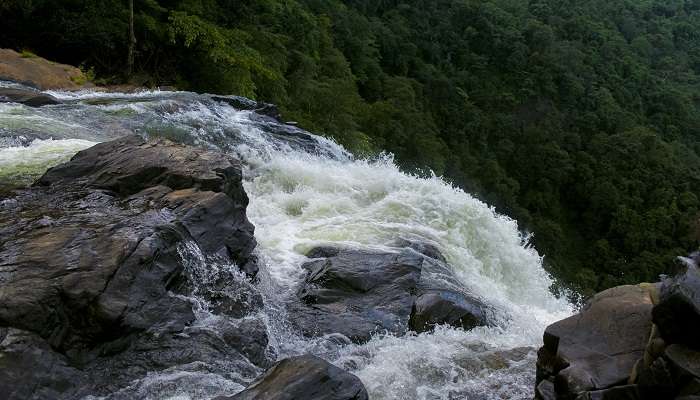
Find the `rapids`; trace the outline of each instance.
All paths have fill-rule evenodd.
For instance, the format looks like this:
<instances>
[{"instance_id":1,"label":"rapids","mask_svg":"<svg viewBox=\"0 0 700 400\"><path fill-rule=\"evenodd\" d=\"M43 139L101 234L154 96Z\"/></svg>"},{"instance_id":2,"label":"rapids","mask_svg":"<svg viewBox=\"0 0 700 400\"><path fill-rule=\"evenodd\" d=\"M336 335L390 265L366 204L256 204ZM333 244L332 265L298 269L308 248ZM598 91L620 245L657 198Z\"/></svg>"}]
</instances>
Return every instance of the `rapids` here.
<instances>
[{"instance_id":1,"label":"rapids","mask_svg":"<svg viewBox=\"0 0 700 400\"><path fill-rule=\"evenodd\" d=\"M11 103L0 103L0 187L26 185L49 168L92 144L134 132L147 137L160 137L235 154L244 162L245 188L250 198L248 217L255 226L262 277L258 284L266 303L264 317L271 338L270 351L279 358L310 351L359 376L374 399L532 399L536 354L545 325L572 314L574 307L563 298L556 298L550 291L553 281L542 267L542 259L513 220L438 177L424 178L402 172L387 155L370 160L357 160L332 141L274 121L195 93L146 91L137 93L47 92L66 102L59 105L33 108ZM304 252L317 245L331 243L380 249L397 237L433 242L442 252L465 287L499 310L498 325L466 331L442 326L430 333L400 337L379 334L366 344L356 345L337 335L314 339L303 338L291 329L284 311L285 300L294 293L303 275ZM242 390L241 386L215 374L198 374L180 370L154 373L123 390L137 397L164 398L202 398ZM201 269L206 261L194 251L182 251L182 256ZM198 323L207 325L207 310L200 310Z\"/></svg>"}]
</instances>

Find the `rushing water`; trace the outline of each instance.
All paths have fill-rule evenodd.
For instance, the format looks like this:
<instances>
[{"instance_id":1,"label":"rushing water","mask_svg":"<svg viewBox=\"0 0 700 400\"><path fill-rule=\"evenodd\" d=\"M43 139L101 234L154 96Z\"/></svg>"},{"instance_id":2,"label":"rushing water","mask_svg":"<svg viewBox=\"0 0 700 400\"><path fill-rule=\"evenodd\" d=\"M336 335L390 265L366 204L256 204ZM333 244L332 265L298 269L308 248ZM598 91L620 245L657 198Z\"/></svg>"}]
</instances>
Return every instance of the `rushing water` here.
<instances>
[{"instance_id":1,"label":"rushing water","mask_svg":"<svg viewBox=\"0 0 700 400\"><path fill-rule=\"evenodd\" d=\"M374 160L355 160L335 143L213 100L208 96L184 92L144 92L132 94L50 92L67 103L35 109L15 104L0 104L0 184L27 184L48 168L91 144L134 132L149 137L158 136L233 153L245 162L245 187L250 199L248 214L256 229L263 278L259 286L266 300L266 319L273 352L280 358L310 351L361 377L372 399L524 399L533 397L535 351L546 325L573 312L569 303L550 294L551 279L543 270L540 257L519 231L515 221L496 213L492 208L437 177L423 178L401 172L388 156ZM282 304L303 277L304 252L319 244L335 243L380 249L398 237L432 242L441 250L465 287L499 310L499 323L494 327L463 330L440 326L435 332L399 337L378 335L368 343L358 346L336 336L305 340L288 327ZM179 370L153 374L131 386L136 396L198 398L240 390L241 386L213 374L199 375Z\"/></svg>"}]
</instances>

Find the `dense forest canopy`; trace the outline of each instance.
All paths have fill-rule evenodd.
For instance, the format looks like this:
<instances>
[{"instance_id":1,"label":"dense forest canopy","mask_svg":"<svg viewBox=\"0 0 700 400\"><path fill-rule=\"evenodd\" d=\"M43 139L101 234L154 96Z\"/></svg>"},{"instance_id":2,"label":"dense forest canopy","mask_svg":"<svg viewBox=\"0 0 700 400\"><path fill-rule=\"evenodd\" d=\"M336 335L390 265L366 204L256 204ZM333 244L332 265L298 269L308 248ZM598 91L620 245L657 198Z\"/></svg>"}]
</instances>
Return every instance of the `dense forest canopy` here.
<instances>
[{"instance_id":1,"label":"dense forest canopy","mask_svg":"<svg viewBox=\"0 0 700 400\"><path fill-rule=\"evenodd\" d=\"M429 168L511 216L534 235L534 242L553 274L585 293L623 283L655 280L676 256L697 248L699 232L700 157L700 0L425 0L134 0L135 74L125 77L129 36L128 0L12 0L0 2L0 46L33 51L50 59L84 66L105 82L132 81L141 84L174 84L179 88L218 93L232 93L279 104L286 119L298 121L305 128L330 135L360 155L371 155L385 149L395 154L397 162L408 171Z\"/></svg>"}]
</instances>

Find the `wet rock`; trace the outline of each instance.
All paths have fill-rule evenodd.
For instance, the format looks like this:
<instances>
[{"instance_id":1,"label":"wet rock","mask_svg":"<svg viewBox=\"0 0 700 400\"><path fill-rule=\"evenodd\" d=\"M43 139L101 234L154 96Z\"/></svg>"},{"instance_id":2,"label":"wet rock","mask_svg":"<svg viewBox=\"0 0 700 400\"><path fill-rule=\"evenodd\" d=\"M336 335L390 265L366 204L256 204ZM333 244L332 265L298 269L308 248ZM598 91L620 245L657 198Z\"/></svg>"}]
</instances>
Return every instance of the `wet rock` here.
<instances>
[{"instance_id":1,"label":"wet rock","mask_svg":"<svg viewBox=\"0 0 700 400\"><path fill-rule=\"evenodd\" d=\"M313 260L302 265L309 272L298 294L301 302L290 307L295 315L293 319L307 336L340 333L357 342L367 341L375 332L388 332L400 335L411 329L418 331L428 330L436 324L451 324L468 329L489 323L490 308L474 297L469 295L441 259L427 256L408 247L394 251L380 251L361 249L346 249L335 247L321 247L311 250L307 256Z\"/></svg>"},{"instance_id":2,"label":"wet rock","mask_svg":"<svg viewBox=\"0 0 700 400\"><path fill-rule=\"evenodd\" d=\"M667 343L680 343L700 350L700 342L698 338L700 334L700 272L694 263L690 263L683 272L663 282L659 296L659 301L653 310L653 321L657 325L661 335Z\"/></svg>"},{"instance_id":3,"label":"wet rock","mask_svg":"<svg viewBox=\"0 0 700 400\"><path fill-rule=\"evenodd\" d=\"M547 380L543 380L536 386L535 396L535 400L556 400L556 396L555 392L554 385L551 381Z\"/></svg>"},{"instance_id":4,"label":"wet rock","mask_svg":"<svg viewBox=\"0 0 700 400\"><path fill-rule=\"evenodd\" d=\"M234 371L228 378L243 384L260 374L260 369L250 363L249 354L258 351L248 346L241 346L241 342L231 341L231 335L256 337L256 331L246 331L249 326L244 325L238 326L234 325L227 328L228 332L222 333L215 327L187 327L179 332L143 332L132 337L114 341L108 345L102 347L100 355L84 366L90 379L89 392L94 395L107 395L127 386L132 381L143 377L150 373L170 369L191 368L198 365L198 370L215 373L226 371ZM266 333L257 332L262 335L265 346L267 342ZM270 362L266 360L263 364L267 366Z\"/></svg>"},{"instance_id":5,"label":"wet rock","mask_svg":"<svg viewBox=\"0 0 700 400\"><path fill-rule=\"evenodd\" d=\"M687 396L696 395L700 396L700 379L696 378L692 378L692 379L681 384L679 392L679 396Z\"/></svg>"},{"instance_id":6,"label":"wet rock","mask_svg":"<svg viewBox=\"0 0 700 400\"><path fill-rule=\"evenodd\" d=\"M400 335L407 331L409 319L420 277L421 267L423 257L414 252L388 253L359 250L330 249L318 248L309 253L310 258L324 257L304 264L303 267L308 271L308 275L299 293L299 298L303 304L295 309L296 319L306 334L319 335L338 332L357 342L368 341L372 333L386 331Z\"/></svg>"},{"instance_id":7,"label":"wet rock","mask_svg":"<svg viewBox=\"0 0 700 400\"><path fill-rule=\"evenodd\" d=\"M217 400L365 400L369 398L364 386L357 377L315 356L309 355L304 355L285 359L277 363L243 391L231 397L219 397Z\"/></svg>"},{"instance_id":8,"label":"wet rock","mask_svg":"<svg viewBox=\"0 0 700 400\"><path fill-rule=\"evenodd\" d=\"M700 351L695 350L682 345L674 344L667 347L662 357L668 364L670 372L677 387L682 387L687 386L694 381L700 379ZM695 394L700 394L700 393L692 393Z\"/></svg>"},{"instance_id":9,"label":"wet rock","mask_svg":"<svg viewBox=\"0 0 700 400\"><path fill-rule=\"evenodd\" d=\"M86 151L81 151L67 163L51 168L37 181L37 185L47 186L78 180L88 187L107 190L133 203L152 201L172 211L187 233L206 254L213 254L232 259L247 272L254 275L257 270L252 252L256 244L253 234L254 228L245 215L248 199L241 183L241 171L239 163L218 153L199 150L165 141L147 142L135 135L121 139L99 144ZM128 197L141 192L139 196Z\"/></svg>"},{"instance_id":10,"label":"wet rock","mask_svg":"<svg viewBox=\"0 0 700 400\"><path fill-rule=\"evenodd\" d=\"M636 400L640 399L639 394L639 388L635 385L621 385L623 386L618 386L607 389L588 392L582 394L575 398L577 400ZM658 399L664 398L662 397Z\"/></svg>"},{"instance_id":11,"label":"wet rock","mask_svg":"<svg viewBox=\"0 0 700 400\"><path fill-rule=\"evenodd\" d=\"M239 162L223 155L162 141L148 142L133 136L97 145L77 154L71 161L48 171L33 187L18 191L11 206L0 202L0 237L7 238L0 246L0 325L33 335L21 352L15 344L0 351L0 361L17 354L20 361L6 367L0 376L0 386L7 385L24 370L41 369L45 358L56 371L57 383L46 382L48 388L57 387L54 398L65 398L84 383L92 394L106 393L148 373L183 363L201 362L215 365L222 360L237 364L236 370L251 377L258 372L252 362L266 366L267 334L263 326L243 320L231 320L230 316L242 316L260 307L257 300L235 302L229 289L220 283L218 293L222 300L211 307L233 326L219 333L190 326L194 320L192 296L198 291L189 262L198 257L183 258L183 248L193 247L203 259L215 259L217 265L238 265L252 277L256 271L254 228L246 218L247 197L242 187ZM89 375L87 381L62 379L63 372ZM211 275L220 278L232 274Z\"/></svg>"},{"instance_id":12,"label":"wet rock","mask_svg":"<svg viewBox=\"0 0 700 400\"><path fill-rule=\"evenodd\" d=\"M239 110L248 110L256 112L258 114L270 117L276 121L280 121L281 115L277 107L272 104L255 101L241 96L230 95L228 96L210 96L213 100L226 103Z\"/></svg>"},{"instance_id":13,"label":"wet rock","mask_svg":"<svg viewBox=\"0 0 700 400\"><path fill-rule=\"evenodd\" d=\"M18 103L33 107L40 107L46 105L60 104L61 102L54 97L40 92L31 90L14 88L0 88L0 103L7 102Z\"/></svg>"},{"instance_id":14,"label":"wet rock","mask_svg":"<svg viewBox=\"0 0 700 400\"><path fill-rule=\"evenodd\" d=\"M391 242L388 246L399 248L410 248L427 257L434 259L443 263L447 262L445 258L438 248L434 245L429 243L419 241L404 239L406 238L400 238Z\"/></svg>"},{"instance_id":15,"label":"wet rock","mask_svg":"<svg viewBox=\"0 0 700 400\"><path fill-rule=\"evenodd\" d=\"M483 347L477 345L468 347L470 351L455 358L455 363L470 374L475 375L488 371L495 371L509 368L514 363L520 362L528 358L535 349L530 347L520 347L507 350L495 350L485 345Z\"/></svg>"},{"instance_id":16,"label":"wet rock","mask_svg":"<svg viewBox=\"0 0 700 400\"><path fill-rule=\"evenodd\" d=\"M467 330L477 326L490 325L494 317L494 310L475 296L466 291L462 283L457 280L441 253L435 248L429 245L413 242L409 248L418 251L424 256L421 268L421 275L417 290L417 295L412 308L409 323L410 329L417 332L423 332L431 330L435 325L446 324Z\"/></svg>"},{"instance_id":17,"label":"wet rock","mask_svg":"<svg viewBox=\"0 0 700 400\"><path fill-rule=\"evenodd\" d=\"M71 367L66 357L53 351L43 339L32 333L11 328L0 328L0 391L4 399L11 400L38 399L52 399L77 397L85 381L86 376L83 372L75 368Z\"/></svg>"},{"instance_id":18,"label":"wet rock","mask_svg":"<svg viewBox=\"0 0 700 400\"><path fill-rule=\"evenodd\" d=\"M637 286L622 286L606 290L594 296L578 314L550 325L544 333L544 346L538 351L537 374L538 383L545 379L553 381L557 395L561 398L574 398L584 392L593 392L619 385L624 385L628 380L635 364L642 358L651 331L652 287L639 285Z\"/></svg>"},{"instance_id":19,"label":"wet rock","mask_svg":"<svg viewBox=\"0 0 700 400\"><path fill-rule=\"evenodd\" d=\"M642 395L641 399L649 399L672 398L676 391L671 373L668 364L664 358L657 358L647 367L642 367L637 380L638 386Z\"/></svg>"},{"instance_id":20,"label":"wet rock","mask_svg":"<svg viewBox=\"0 0 700 400\"><path fill-rule=\"evenodd\" d=\"M338 148L337 146L331 144L326 140L310 133L296 126L280 122L265 115L254 113L250 116L250 120L254 122L255 126L273 138L275 143L273 144L276 148L281 149L289 148L334 159L347 160L352 158L351 154Z\"/></svg>"}]
</instances>

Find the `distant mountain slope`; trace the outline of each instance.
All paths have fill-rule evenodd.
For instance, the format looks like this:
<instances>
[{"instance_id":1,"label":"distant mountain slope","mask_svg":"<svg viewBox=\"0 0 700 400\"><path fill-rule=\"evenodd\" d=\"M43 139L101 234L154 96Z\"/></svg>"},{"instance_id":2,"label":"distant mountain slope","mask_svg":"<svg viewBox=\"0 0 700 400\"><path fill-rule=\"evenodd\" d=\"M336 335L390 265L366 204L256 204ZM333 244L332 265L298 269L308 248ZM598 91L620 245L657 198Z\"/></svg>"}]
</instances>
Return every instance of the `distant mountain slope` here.
<instances>
[{"instance_id":1,"label":"distant mountain slope","mask_svg":"<svg viewBox=\"0 0 700 400\"><path fill-rule=\"evenodd\" d=\"M398 162L407 170L428 167L496 206L535 234L534 242L555 275L587 292L627 282L653 280L666 269L671 258L697 248L700 186L700 110L700 0L607 1L501 0L382 1L262 0L239 2L224 0L151 0L135 3L136 45L134 83L173 84L183 88L220 93L235 93L279 104L285 117L306 128L326 133L360 154L373 154L382 149L395 153ZM13 1L0 4L0 17L5 25L0 34L0 46L29 50L59 61L93 68L102 80L123 81L129 42L127 1L92 0L83 2Z\"/></svg>"}]
</instances>

